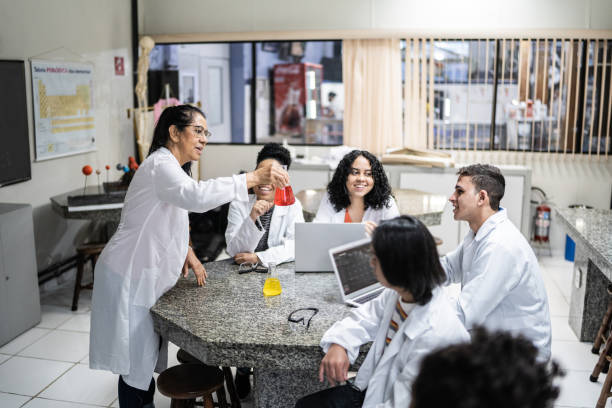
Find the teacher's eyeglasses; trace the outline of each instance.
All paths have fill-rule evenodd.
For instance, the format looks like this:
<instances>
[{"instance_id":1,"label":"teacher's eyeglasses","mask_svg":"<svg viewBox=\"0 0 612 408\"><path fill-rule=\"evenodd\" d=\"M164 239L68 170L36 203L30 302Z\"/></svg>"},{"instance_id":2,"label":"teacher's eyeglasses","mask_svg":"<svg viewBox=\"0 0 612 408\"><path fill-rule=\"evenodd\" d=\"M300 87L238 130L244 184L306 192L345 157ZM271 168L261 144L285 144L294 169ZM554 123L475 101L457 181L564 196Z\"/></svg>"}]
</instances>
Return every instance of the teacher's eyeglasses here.
<instances>
[{"instance_id":1,"label":"teacher's eyeglasses","mask_svg":"<svg viewBox=\"0 0 612 408\"><path fill-rule=\"evenodd\" d=\"M198 136L202 136L203 135L209 138L213 135L212 134L209 130L197 125L186 125L192 127L193 127L195 131Z\"/></svg>"}]
</instances>

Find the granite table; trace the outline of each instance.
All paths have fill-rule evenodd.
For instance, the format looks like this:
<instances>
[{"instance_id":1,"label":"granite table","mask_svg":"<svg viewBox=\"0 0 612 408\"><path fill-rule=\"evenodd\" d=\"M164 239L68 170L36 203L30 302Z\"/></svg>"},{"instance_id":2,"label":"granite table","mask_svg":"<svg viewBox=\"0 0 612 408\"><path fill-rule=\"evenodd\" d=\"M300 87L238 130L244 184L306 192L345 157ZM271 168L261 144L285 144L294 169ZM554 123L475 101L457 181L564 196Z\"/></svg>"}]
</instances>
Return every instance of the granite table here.
<instances>
[{"instance_id":1,"label":"granite table","mask_svg":"<svg viewBox=\"0 0 612 408\"><path fill-rule=\"evenodd\" d=\"M432 194L417 190L409 189L394 189L393 192L400 214L414 216L428 226L440 225L442 214L448 198L444 195ZM320 203L327 189L321 189L311 189L303 190L297 193L296 197L302 205L305 219L308 223L314 219Z\"/></svg>"},{"instance_id":2,"label":"granite table","mask_svg":"<svg viewBox=\"0 0 612 408\"><path fill-rule=\"evenodd\" d=\"M607 308L609 297L607 290L608 285L612 283L612 210L584 209L555 209L556 219L576 244L569 318L569 324L580 340L593 342Z\"/></svg>"},{"instance_id":3,"label":"granite table","mask_svg":"<svg viewBox=\"0 0 612 408\"><path fill-rule=\"evenodd\" d=\"M204 264L208 274L206 287L198 287L193 277L179 279L175 287L162 296L151 310L156 331L163 337L176 344L202 361L212 365L254 367L254 395L256 407L293 407L299 397L327 387L318 382L318 367L323 354L319 346L322 335L334 323L347 315L351 308L343 304L335 275L331 273L294 273L294 263L278 265L279 277L283 289L280 296L265 298L262 292L266 274L254 272L238 274L238 267L230 259ZM288 317L292 311L315 306L319 311L312 317L309 330L299 323L288 323ZM353 370L362 361L370 344L362 346L360 356ZM310 316L313 312L301 311L298 316Z\"/></svg>"}]
</instances>

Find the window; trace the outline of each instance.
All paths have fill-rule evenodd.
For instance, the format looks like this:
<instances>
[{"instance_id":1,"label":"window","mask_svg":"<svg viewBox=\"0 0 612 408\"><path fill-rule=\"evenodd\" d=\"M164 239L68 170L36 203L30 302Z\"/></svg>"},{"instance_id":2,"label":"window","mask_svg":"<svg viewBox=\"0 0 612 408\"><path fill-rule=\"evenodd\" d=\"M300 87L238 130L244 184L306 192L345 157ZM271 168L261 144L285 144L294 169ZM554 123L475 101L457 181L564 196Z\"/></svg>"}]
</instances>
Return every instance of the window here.
<instances>
[{"instance_id":1,"label":"window","mask_svg":"<svg viewBox=\"0 0 612 408\"><path fill-rule=\"evenodd\" d=\"M608 40L548 39L506 39L450 40L410 39L403 44L404 76L404 106L405 136L416 136L422 139L424 147L440 149L487 150L520 151L583 154L610 154L611 99L610 86L612 48Z\"/></svg>"},{"instance_id":2,"label":"window","mask_svg":"<svg viewBox=\"0 0 612 408\"><path fill-rule=\"evenodd\" d=\"M166 97L166 92L186 103L199 103L207 116L209 127L213 135L209 143L251 143L282 142L286 139L290 144L333 145L342 144L342 119L344 104L343 97L341 41L293 41L289 42L249 42L186 44L157 44L152 52L149 73L149 106Z\"/></svg>"}]
</instances>

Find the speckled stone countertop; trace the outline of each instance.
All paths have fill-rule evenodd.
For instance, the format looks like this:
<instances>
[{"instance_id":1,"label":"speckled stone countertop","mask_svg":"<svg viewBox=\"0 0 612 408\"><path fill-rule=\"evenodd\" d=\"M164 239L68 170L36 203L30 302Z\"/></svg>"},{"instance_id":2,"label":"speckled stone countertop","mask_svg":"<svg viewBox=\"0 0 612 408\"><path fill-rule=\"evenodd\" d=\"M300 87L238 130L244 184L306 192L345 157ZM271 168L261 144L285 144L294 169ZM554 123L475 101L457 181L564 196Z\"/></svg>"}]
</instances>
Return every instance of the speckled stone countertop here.
<instances>
[{"instance_id":1,"label":"speckled stone countertop","mask_svg":"<svg viewBox=\"0 0 612 408\"><path fill-rule=\"evenodd\" d=\"M393 192L400 214L405 214L414 216L428 226L441 225L441 217L448 198L442 195L432 194L417 190L409 189L394 189ZM306 221L308 222L314 219L320 203L327 189L310 189L298 192L296 196L302 205Z\"/></svg>"},{"instance_id":2,"label":"speckled stone countertop","mask_svg":"<svg viewBox=\"0 0 612 408\"><path fill-rule=\"evenodd\" d=\"M561 209L555 208L557 219L561 220L565 228L572 239L583 244L588 256L610 281L612 278L612 210L588 209Z\"/></svg>"},{"instance_id":3,"label":"speckled stone countertop","mask_svg":"<svg viewBox=\"0 0 612 408\"><path fill-rule=\"evenodd\" d=\"M268 298L264 297L262 291L266 274L254 272L237 274L238 267L231 259L204 264L208 274L206 287L197 287L193 277L180 279L175 287L162 296L151 310L156 331L205 362L219 365L276 368L290 368L316 370L323 354L319 346L322 335L334 323L347 315L351 308L343 304L335 275L331 273L294 273L294 263L288 263L277 266L283 291L281 295ZM308 332L302 327L297 330L292 329L288 322L288 316L293 310L314 306L320 310L312 319ZM369 346L362 347L361 360Z\"/></svg>"},{"instance_id":4,"label":"speckled stone countertop","mask_svg":"<svg viewBox=\"0 0 612 408\"><path fill-rule=\"evenodd\" d=\"M53 210L64 218L79 219L85 219L103 222L119 222L120 220L122 208L90 210L78 210L78 207L71 207L73 211L69 211L68 196L83 195L83 189L78 189L66 193L51 197L50 199ZM86 194L99 194L98 186L91 186L86 188Z\"/></svg>"}]
</instances>

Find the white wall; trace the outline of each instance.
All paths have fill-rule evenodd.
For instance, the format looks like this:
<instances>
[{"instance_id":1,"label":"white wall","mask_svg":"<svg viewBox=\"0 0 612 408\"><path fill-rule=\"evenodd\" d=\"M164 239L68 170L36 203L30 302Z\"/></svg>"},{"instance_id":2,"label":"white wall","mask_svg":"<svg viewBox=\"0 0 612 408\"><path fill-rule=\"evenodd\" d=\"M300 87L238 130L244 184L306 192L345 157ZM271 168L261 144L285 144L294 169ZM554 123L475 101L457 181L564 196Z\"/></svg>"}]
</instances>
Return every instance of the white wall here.
<instances>
[{"instance_id":1,"label":"white wall","mask_svg":"<svg viewBox=\"0 0 612 408\"><path fill-rule=\"evenodd\" d=\"M39 271L50 264L73 254L73 245L85 237L87 223L82 221L67 221L52 212L48 198L83 186L82 166L89 164L94 168L101 168L108 163L113 167L118 162L126 163L128 155L135 153L131 121L126 118L126 108L132 106L131 18L129 1L113 0L101 2L74 0L0 0L0 59L17 59L26 61L26 85L32 177L30 181L0 188L0 202L29 203L34 207L34 227ZM94 78L93 97L94 103L97 152L82 154L35 163L31 85L29 58L79 60L79 54L85 60L94 63ZM123 56L125 66L125 76L114 76L114 56Z\"/></svg>"},{"instance_id":2,"label":"white wall","mask_svg":"<svg viewBox=\"0 0 612 408\"><path fill-rule=\"evenodd\" d=\"M608 0L435 0L309 0L234 0L230 2L223 0L182 0L170 2L166 0L141 1L143 15L140 32L144 34L170 34L296 30L340 30L373 29L428 30L432 29L455 30L552 29L612 29L612 3Z\"/></svg>"}]
</instances>

